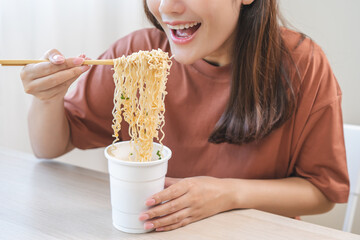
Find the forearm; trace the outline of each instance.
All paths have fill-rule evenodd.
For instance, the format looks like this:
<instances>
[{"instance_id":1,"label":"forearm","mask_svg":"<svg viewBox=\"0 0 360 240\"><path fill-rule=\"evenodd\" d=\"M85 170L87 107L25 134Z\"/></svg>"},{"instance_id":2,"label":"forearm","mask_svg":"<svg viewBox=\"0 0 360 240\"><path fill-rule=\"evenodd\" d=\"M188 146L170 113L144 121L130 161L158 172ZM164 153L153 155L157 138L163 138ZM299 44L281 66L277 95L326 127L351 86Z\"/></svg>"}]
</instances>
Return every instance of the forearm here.
<instances>
[{"instance_id":1,"label":"forearm","mask_svg":"<svg viewBox=\"0 0 360 240\"><path fill-rule=\"evenodd\" d=\"M32 147L35 155L41 158L52 158L57 157L69 151L73 148L70 142L70 132L68 123L65 114L63 99L60 99L45 101L34 98L33 102L30 109L28 118L29 132Z\"/></svg>"},{"instance_id":2,"label":"forearm","mask_svg":"<svg viewBox=\"0 0 360 240\"><path fill-rule=\"evenodd\" d=\"M290 217L322 213L330 210L334 205L321 192L321 191L308 181L304 179L296 177L279 179L269 180L257 180L235 179L224 179L224 186L227 186L229 200L233 209L238 208L251 208Z\"/></svg>"}]
</instances>

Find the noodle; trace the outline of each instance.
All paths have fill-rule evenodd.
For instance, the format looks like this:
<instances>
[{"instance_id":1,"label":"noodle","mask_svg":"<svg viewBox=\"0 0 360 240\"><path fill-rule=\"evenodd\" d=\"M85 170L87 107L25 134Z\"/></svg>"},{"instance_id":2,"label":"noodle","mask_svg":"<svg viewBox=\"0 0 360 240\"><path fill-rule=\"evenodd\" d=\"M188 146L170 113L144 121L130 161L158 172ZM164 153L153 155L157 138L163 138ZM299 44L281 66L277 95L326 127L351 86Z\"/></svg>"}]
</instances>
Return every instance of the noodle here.
<instances>
[{"instance_id":1,"label":"noodle","mask_svg":"<svg viewBox=\"0 0 360 240\"><path fill-rule=\"evenodd\" d=\"M113 122L112 127L114 131L114 138L113 144L119 140L119 132L121 129L121 123L123 118L129 125L129 136L132 138L130 142L136 144L133 148L135 155L132 155L135 161L151 161L153 148L153 139L156 138L162 146L162 141L165 135L162 129L165 123L164 115L165 111L164 99L166 94L166 86L167 78L171 65L171 61L168 54L159 49L150 51L139 51L127 57L123 56L114 60L114 73L113 77L115 83L113 117ZM159 138L159 130L161 133L161 138Z\"/></svg>"}]
</instances>

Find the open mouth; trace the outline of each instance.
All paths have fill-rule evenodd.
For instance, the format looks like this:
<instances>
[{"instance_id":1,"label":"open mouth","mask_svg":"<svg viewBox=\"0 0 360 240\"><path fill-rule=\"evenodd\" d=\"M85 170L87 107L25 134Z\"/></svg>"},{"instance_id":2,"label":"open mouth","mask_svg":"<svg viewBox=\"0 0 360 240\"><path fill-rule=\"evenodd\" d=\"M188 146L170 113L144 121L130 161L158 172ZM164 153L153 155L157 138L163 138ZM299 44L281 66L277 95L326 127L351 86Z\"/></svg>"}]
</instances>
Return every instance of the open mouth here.
<instances>
[{"instance_id":1,"label":"open mouth","mask_svg":"<svg viewBox=\"0 0 360 240\"><path fill-rule=\"evenodd\" d=\"M200 27L201 25L202 24L198 22L194 22L192 23L183 24L175 25L167 25L170 29L173 37L179 39L183 39L183 40L191 38L197 31Z\"/></svg>"}]
</instances>

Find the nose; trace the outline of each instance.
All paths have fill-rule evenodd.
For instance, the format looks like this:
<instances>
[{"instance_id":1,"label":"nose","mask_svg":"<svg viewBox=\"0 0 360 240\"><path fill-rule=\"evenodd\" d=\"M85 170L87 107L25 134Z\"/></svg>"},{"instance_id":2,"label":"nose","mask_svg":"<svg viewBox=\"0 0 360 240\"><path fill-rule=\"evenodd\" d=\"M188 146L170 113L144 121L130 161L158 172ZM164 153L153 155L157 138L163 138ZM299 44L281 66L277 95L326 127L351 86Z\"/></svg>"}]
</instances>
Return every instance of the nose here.
<instances>
[{"instance_id":1,"label":"nose","mask_svg":"<svg viewBox=\"0 0 360 240\"><path fill-rule=\"evenodd\" d=\"M161 0L161 2L159 8L159 12L163 14L180 14L184 12L185 10L185 5L182 0Z\"/></svg>"}]
</instances>

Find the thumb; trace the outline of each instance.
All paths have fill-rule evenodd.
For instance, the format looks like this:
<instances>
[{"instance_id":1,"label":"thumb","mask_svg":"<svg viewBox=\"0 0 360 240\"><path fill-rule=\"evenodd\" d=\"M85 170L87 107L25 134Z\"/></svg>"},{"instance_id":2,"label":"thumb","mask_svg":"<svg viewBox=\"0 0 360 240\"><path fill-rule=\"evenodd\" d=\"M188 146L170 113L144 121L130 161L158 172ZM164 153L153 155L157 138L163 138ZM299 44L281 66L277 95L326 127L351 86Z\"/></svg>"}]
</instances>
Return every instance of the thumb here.
<instances>
[{"instance_id":1,"label":"thumb","mask_svg":"<svg viewBox=\"0 0 360 240\"><path fill-rule=\"evenodd\" d=\"M43 57L45 59L51 60L50 61L51 63L56 64L61 64L65 62L65 57L56 49L50 49L52 50L48 50Z\"/></svg>"},{"instance_id":2,"label":"thumb","mask_svg":"<svg viewBox=\"0 0 360 240\"><path fill-rule=\"evenodd\" d=\"M165 188L166 188L180 181L182 179L180 178L174 178L166 177L165 180Z\"/></svg>"}]
</instances>

